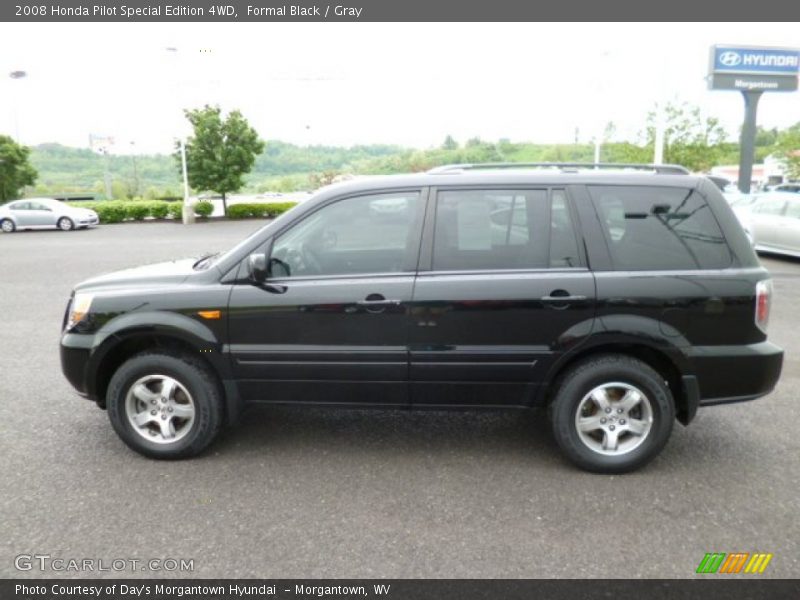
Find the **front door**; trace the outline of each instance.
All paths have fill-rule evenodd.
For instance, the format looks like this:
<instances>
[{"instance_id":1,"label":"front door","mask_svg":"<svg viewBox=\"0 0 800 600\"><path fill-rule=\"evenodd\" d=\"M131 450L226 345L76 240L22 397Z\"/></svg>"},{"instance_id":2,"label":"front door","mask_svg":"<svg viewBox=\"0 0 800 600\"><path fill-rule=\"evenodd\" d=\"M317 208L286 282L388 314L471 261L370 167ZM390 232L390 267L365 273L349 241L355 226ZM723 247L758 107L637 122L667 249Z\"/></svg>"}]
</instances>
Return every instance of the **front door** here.
<instances>
[{"instance_id":1,"label":"front door","mask_svg":"<svg viewBox=\"0 0 800 600\"><path fill-rule=\"evenodd\" d=\"M55 215L51 208L40 202L35 201L31 201L28 217L30 225L38 227L54 226L56 224Z\"/></svg>"},{"instance_id":2,"label":"front door","mask_svg":"<svg viewBox=\"0 0 800 600\"><path fill-rule=\"evenodd\" d=\"M282 402L408 405L408 306L411 299L425 204L421 190L402 191L349 197L330 202L277 235L268 250L271 273L266 285L239 284L232 291L229 315L230 353L242 398L251 401Z\"/></svg>"},{"instance_id":3,"label":"front door","mask_svg":"<svg viewBox=\"0 0 800 600\"><path fill-rule=\"evenodd\" d=\"M413 405L527 405L556 358L590 333L594 312L595 285L579 246L574 225L576 218L564 189L439 189L426 221L425 244L411 310L410 359Z\"/></svg>"}]
</instances>

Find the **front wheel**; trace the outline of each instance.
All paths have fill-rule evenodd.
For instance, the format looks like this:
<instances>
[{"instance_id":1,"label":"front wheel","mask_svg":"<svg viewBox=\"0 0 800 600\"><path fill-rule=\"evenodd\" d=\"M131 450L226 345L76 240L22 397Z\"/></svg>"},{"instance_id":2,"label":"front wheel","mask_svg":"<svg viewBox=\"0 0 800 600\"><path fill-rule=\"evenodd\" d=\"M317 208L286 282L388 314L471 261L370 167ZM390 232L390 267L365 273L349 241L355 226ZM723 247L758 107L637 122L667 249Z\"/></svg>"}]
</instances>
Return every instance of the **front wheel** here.
<instances>
[{"instance_id":1,"label":"front wheel","mask_svg":"<svg viewBox=\"0 0 800 600\"><path fill-rule=\"evenodd\" d=\"M153 458L174 459L197 455L215 439L223 422L223 399L218 381L202 362L191 357L161 353L142 353L128 360L115 372L109 384L106 399L109 417L113 427L122 440L135 451Z\"/></svg>"},{"instance_id":2,"label":"front wheel","mask_svg":"<svg viewBox=\"0 0 800 600\"><path fill-rule=\"evenodd\" d=\"M642 361L623 355L607 355L590 359L572 368L562 380L550 408L553 431L557 442L567 457L574 463L585 470L602 473L621 473L635 470L653 459L664 447L670 435L675 417L674 401L670 390L663 377Z\"/></svg>"},{"instance_id":3,"label":"front wheel","mask_svg":"<svg viewBox=\"0 0 800 600\"><path fill-rule=\"evenodd\" d=\"M75 226L73 221L67 217L63 217L58 220L57 224L58 228L64 231L69 231L73 230Z\"/></svg>"},{"instance_id":4,"label":"front wheel","mask_svg":"<svg viewBox=\"0 0 800 600\"><path fill-rule=\"evenodd\" d=\"M15 223L9 219L4 219L0 224L0 229L5 233L13 233L16 228Z\"/></svg>"}]
</instances>

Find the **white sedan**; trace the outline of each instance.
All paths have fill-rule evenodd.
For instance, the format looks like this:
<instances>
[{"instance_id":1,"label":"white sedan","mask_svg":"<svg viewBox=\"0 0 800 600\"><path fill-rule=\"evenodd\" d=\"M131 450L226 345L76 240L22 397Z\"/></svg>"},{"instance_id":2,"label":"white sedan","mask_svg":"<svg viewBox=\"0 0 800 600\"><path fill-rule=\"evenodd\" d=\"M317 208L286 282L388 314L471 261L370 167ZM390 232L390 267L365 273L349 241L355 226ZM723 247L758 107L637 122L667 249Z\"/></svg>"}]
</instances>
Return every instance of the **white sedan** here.
<instances>
[{"instance_id":1,"label":"white sedan","mask_svg":"<svg viewBox=\"0 0 800 600\"><path fill-rule=\"evenodd\" d=\"M800 194L789 192L770 192L757 195L756 201L745 209L739 210L734 205L734 211L739 219L757 251L782 254L800 257Z\"/></svg>"},{"instance_id":2,"label":"white sedan","mask_svg":"<svg viewBox=\"0 0 800 600\"><path fill-rule=\"evenodd\" d=\"M72 207L60 201L49 198L29 198L10 202L0 207L0 229L5 233L11 233L19 229L57 228L64 231L95 226L99 221L98 216L94 210Z\"/></svg>"}]
</instances>

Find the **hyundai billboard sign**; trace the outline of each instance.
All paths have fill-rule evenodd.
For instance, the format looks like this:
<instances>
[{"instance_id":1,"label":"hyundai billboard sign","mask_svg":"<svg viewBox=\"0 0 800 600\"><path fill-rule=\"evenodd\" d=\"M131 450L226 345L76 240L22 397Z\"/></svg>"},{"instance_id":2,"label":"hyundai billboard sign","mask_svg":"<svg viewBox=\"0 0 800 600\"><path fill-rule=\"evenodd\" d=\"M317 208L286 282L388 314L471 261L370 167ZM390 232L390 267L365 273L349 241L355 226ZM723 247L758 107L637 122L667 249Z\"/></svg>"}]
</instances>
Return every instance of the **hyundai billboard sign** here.
<instances>
[{"instance_id":1,"label":"hyundai billboard sign","mask_svg":"<svg viewBox=\"0 0 800 600\"><path fill-rule=\"evenodd\" d=\"M709 82L711 89L718 89L752 91L793 91L798 89L798 73L800 69L800 48L757 47L724 45L716 45L711 48L709 67Z\"/></svg>"},{"instance_id":2,"label":"hyundai billboard sign","mask_svg":"<svg viewBox=\"0 0 800 600\"><path fill-rule=\"evenodd\" d=\"M714 46L714 72L730 72L760 74L783 74L796 75L800 66L800 50L795 49L741 48L722 46Z\"/></svg>"}]
</instances>

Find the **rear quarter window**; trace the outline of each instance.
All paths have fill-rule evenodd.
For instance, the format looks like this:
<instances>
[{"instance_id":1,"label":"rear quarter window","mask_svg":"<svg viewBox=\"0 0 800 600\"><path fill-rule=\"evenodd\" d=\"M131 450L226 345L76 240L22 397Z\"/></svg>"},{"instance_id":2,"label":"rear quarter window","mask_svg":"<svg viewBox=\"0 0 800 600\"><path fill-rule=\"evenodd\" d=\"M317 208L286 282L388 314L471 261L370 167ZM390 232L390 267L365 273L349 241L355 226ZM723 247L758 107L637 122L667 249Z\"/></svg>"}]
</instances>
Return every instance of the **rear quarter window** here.
<instances>
[{"instance_id":1,"label":"rear quarter window","mask_svg":"<svg viewBox=\"0 0 800 600\"><path fill-rule=\"evenodd\" d=\"M591 186L589 190L606 237L614 267L618 270L686 270L727 268L732 264L732 257L723 233L704 197L694 190L683 188L632 186Z\"/></svg>"}]
</instances>

